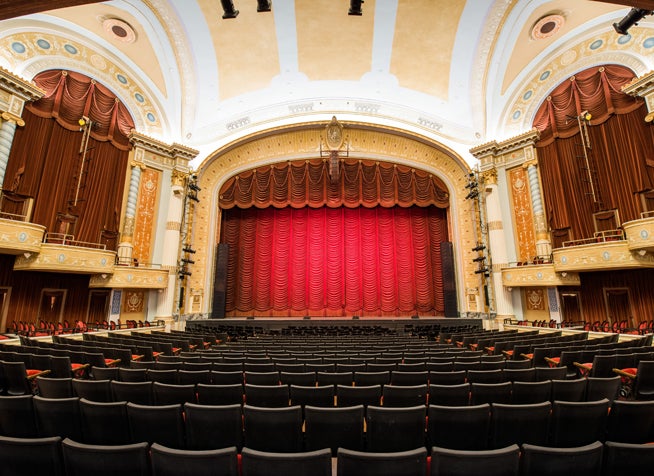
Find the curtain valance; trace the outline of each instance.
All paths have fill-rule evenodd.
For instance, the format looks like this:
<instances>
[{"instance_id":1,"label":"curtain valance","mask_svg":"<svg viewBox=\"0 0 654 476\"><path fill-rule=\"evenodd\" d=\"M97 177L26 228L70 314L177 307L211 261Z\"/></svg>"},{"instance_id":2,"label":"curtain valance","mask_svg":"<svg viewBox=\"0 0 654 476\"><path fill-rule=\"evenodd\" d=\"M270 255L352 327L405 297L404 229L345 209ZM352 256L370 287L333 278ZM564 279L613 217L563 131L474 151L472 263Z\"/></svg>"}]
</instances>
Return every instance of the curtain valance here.
<instances>
[{"instance_id":1,"label":"curtain valance","mask_svg":"<svg viewBox=\"0 0 654 476\"><path fill-rule=\"evenodd\" d=\"M220 207L224 209L257 207L264 208L271 206L278 208L286 207L301 208L307 206L314 208L325 206L354 208L361 206L369 208L378 206L387 207L399 206L408 207L415 205L423 207L433 205L439 208L447 208L449 204L449 194L443 182L437 177L429 173L403 165L365 160L345 160L340 163L338 177L332 179L328 160L317 159L305 161L286 162L258 168L242 173L229 179L223 186L220 193Z\"/></svg>"},{"instance_id":2,"label":"curtain valance","mask_svg":"<svg viewBox=\"0 0 654 476\"><path fill-rule=\"evenodd\" d=\"M46 118L54 118L63 127L72 131L79 130L80 126L78 121L84 116L88 117L94 124L90 135L95 139L101 141L110 141L113 145L122 150L130 150L128 135L135 125L127 108L110 90L93 79L76 72L57 70L51 70L40 73L34 78L34 82L46 92L45 96L37 101L26 106L36 115Z\"/></svg>"},{"instance_id":3,"label":"curtain valance","mask_svg":"<svg viewBox=\"0 0 654 476\"><path fill-rule=\"evenodd\" d=\"M613 114L625 114L633 111L642 105L643 100L623 93L621 88L630 82L636 76L631 70L623 66L615 65L605 65L587 69L576 74L556 87L540 107L535 117L533 125L541 132L539 146L546 146L558 137L563 138L571 137L579 132L579 126L576 118L584 111L588 111L592 116L590 124L595 125L603 123Z\"/></svg>"}]
</instances>

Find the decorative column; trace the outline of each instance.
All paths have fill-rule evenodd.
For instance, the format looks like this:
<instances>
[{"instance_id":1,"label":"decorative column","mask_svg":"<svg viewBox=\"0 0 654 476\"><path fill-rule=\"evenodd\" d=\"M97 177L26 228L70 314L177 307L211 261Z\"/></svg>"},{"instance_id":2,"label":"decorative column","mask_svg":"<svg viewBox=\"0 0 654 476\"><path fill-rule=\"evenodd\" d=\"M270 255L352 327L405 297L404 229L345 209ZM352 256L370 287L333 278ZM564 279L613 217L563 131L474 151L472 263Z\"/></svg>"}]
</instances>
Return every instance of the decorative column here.
<instances>
[{"instance_id":1,"label":"decorative column","mask_svg":"<svg viewBox=\"0 0 654 476\"><path fill-rule=\"evenodd\" d=\"M0 196L2 195L2 191L4 180L6 170L16 128L17 125L24 127L25 123L22 118L15 116L8 112L3 112L1 116L2 120L2 123L0 127Z\"/></svg>"},{"instance_id":2,"label":"decorative column","mask_svg":"<svg viewBox=\"0 0 654 476\"><path fill-rule=\"evenodd\" d=\"M130 165L132 166L130 178L129 188L123 225L123 229L118 247L118 264L128 266L132 264L133 243L132 243L134 231L136 210L139 190L141 173L145 166L142 162L134 162Z\"/></svg>"},{"instance_id":3,"label":"decorative column","mask_svg":"<svg viewBox=\"0 0 654 476\"><path fill-rule=\"evenodd\" d=\"M158 294L156 315L157 319L162 319L171 318L175 309L174 302L177 278L181 223L183 215L185 195L185 184L187 174L174 168L171 180L171 193L168 205L166 228L163 245L162 268L169 271L167 288Z\"/></svg>"},{"instance_id":4,"label":"decorative column","mask_svg":"<svg viewBox=\"0 0 654 476\"><path fill-rule=\"evenodd\" d=\"M552 249L549 237L544 209L542 199L542 195L537 165L537 161L534 157L523 165L527 170L534 223L536 238L536 250L538 255L549 257Z\"/></svg>"},{"instance_id":5,"label":"decorative column","mask_svg":"<svg viewBox=\"0 0 654 476\"><path fill-rule=\"evenodd\" d=\"M505 289L502 283L501 274L501 268L508 266L508 261L506 243L502 218L501 207L497 181L497 171L493 168L482 173L483 192L486 204L486 213L488 236L488 243L492 266L491 283L497 316L497 320L501 322L503 318L513 316L513 311L510 292Z\"/></svg>"}]
</instances>

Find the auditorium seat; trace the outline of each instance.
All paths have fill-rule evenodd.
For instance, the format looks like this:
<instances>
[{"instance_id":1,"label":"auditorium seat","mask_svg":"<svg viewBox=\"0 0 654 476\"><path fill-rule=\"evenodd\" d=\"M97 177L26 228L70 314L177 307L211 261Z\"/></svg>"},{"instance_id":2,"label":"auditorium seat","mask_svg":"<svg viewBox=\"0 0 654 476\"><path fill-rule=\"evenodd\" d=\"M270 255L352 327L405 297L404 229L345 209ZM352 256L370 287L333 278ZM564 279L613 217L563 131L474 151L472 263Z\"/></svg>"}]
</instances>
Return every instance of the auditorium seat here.
<instances>
[{"instance_id":1,"label":"auditorium seat","mask_svg":"<svg viewBox=\"0 0 654 476\"><path fill-rule=\"evenodd\" d=\"M148 369L147 373L147 377L150 381L163 383L170 384L175 384L178 382L177 371L176 369L167 369L163 370L154 368L156 369Z\"/></svg>"},{"instance_id":2,"label":"auditorium seat","mask_svg":"<svg viewBox=\"0 0 654 476\"><path fill-rule=\"evenodd\" d=\"M246 447L242 452L241 464L242 476L277 476L282 475L305 476L332 476L332 464L331 451L326 448L312 451L289 453L270 452L260 451Z\"/></svg>"},{"instance_id":3,"label":"auditorium seat","mask_svg":"<svg viewBox=\"0 0 654 476\"><path fill-rule=\"evenodd\" d=\"M199 384L196 386L198 402L199 404L208 405L229 405L236 404L243 405L244 393L243 386L241 383L223 385L215 384L208 385L204 384Z\"/></svg>"},{"instance_id":4,"label":"auditorium seat","mask_svg":"<svg viewBox=\"0 0 654 476\"><path fill-rule=\"evenodd\" d=\"M577 378L579 379L565 380L560 380L556 379L552 380L552 391L551 400L552 402L556 400L580 402L585 400L587 382L585 378Z\"/></svg>"},{"instance_id":5,"label":"auditorium seat","mask_svg":"<svg viewBox=\"0 0 654 476\"><path fill-rule=\"evenodd\" d=\"M459 371L447 371L443 372L431 371L429 373L429 380L430 384L441 385L458 385L466 383L466 375L467 373L464 369Z\"/></svg>"},{"instance_id":6,"label":"auditorium seat","mask_svg":"<svg viewBox=\"0 0 654 476\"><path fill-rule=\"evenodd\" d=\"M83 442L88 444L105 445L122 445L131 443L130 436L129 422L127 415L127 402L123 401L117 402L95 402L84 399L80 399L79 404L82 426Z\"/></svg>"},{"instance_id":7,"label":"auditorium seat","mask_svg":"<svg viewBox=\"0 0 654 476\"><path fill-rule=\"evenodd\" d=\"M243 379L245 384L259 385L263 386L280 385L280 379L279 372L275 371L265 372L245 371L243 375Z\"/></svg>"},{"instance_id":8,"label":"auditorium seat","mask_svg":"<svg viewBox=\"0 0 654 476\"><path fill-rule=\"evenodd\" d=\"M38 390L38 394L46 398L66 398L73 397L74 393L72 385L72 377L62 378L53 378L42 376L36 377L36 383Z\"/></svg>"},{"instance_id":9,"label":"auditorium seat","mask_svg":"<svg viewBox=\"0 0 654 476\"><path fill-rule=\"evenodd\" d=\"M450 406L430 405L428 409L428 443L430 447L435 446L453 449L468 450L487 450L490 425L490 404L470 406Z\"/></svg>"},{"instance_id":10,"label":"auditorium seat","mask_svg":"<svg viewBox=\"0 0 654 476\"><path fill-rule=\"evenodd\" d=\"M180 369L177 374L178 378L178 384L183 385L192 384L194 385L199 383L210 384L211 382L211 372L209 369L203 370L190 370Z\"/></svg>"},{"instance_id":11,"label":"auditorium seat","mask_svg":"<svg viewBox=\"0 0 654 476\"><path fill-rule=\"evenodd\" d=\"M408 386L410 385L397 386L395 385L384 385L382 392L382 401L384 407L410 407L420 405L427 405L428 385L426 384Z\"/></svg>"},{"instance_id":12,"label":"auditorium seat","mask_svg":"<svg viewBox=\"0 0 654 476\"><path fill-rule=\"evenodd\" d=\"M547 380L546 381L526 382L517 381L513 383L511 391L511 404L527 404L545 402L545 401L549 402L551 398L551 381Z\"/></svg>"},{"instance_id":13,"label":"auditorium seat","mask_svg":"<svg viewBox=\"0 0 654 476\"><path fill-rule=\"evenodd\" d=\"M532 366L532 361L527 359L523 359L525 360L506 360L505 363L504 368L507 369L520 369L531 368ZM482 366L483 364L484 363L482 359ZM502 356L497 356L500 357L505 358Z\"/></svg>"},{"instance_id":14,"label":"auditorium seat","mask_svg":"<svg viewBox=\"0 0 654 476\"><path fill-rule=\"evenodd\" d=\"M566 474L577 476L600 476L602 467L603 444L597 441L584 446L562 448L533 445L526 444L522 446L521 469L521 474L525 476L558 476Z\"/></svg>"},{"instance_id":15,"label":"auditorium seat","mask_svg":"<svg viewBox=\"0 0 654 476\"><path fill-rule=\"evenodd\" d=\"M160 406L150 406L127 403L127 412L131 437L131 442L140 442L157 443L171 448L184 449L185 445L184 425L183 421L182 406L179 404Z\"/></svg>"},{"instance_id":16,"label":"auditorium seat","mask_svg":"<svg viewBox=\"0 0 654 476\"><path fill-rule=\"evenodd\" d=\"M318 386L328 385L332 385L336 388L337 385L341 385L350 386L353 384L353 372L317 372L316 374Z\"/></svg>"},{"instance_id":17,"label":"auditorium seat","mask_svg":"<svg viewBox=\"0 0 654 476\"><path fill-rule=\"evenodd\" d=\"M67 476L113 476L117 475L124 476L150 476L150 466L148 454L148 443L142 442L125 445L92 445L80 443L66 438L62 443L63 458Z\"/></svg>"},{"instance_id":18,"label":"auditorium seat","mask_svg":"<svg viewBox=\"0 0 654 476\"><path fill-rule=\"evenodd\" d=\"M654 463L654 444L643 444L623 443L611 441L606 441L604 448L604 463L602 476L614 476L651 474Z\"/></svg>"},{"instance_id":19,"label":"auditorium seat","mask_svg":"<svg viewBox=\"0 0 654 476\"><path fill-rule=\"evenodd\" d=\"M243 432L242 409L241 405L200 405L187 402L184 406L185 416L185 425L187 440L187 448L193 450L209 450L234 446L240 450L243 446Z\"/></svg>"},{"instance_id":20,"label":"auditorium seat","mask_svg":"<svg viewBox=\"0 0 654 476\"><path fill-rule=\"evenodd\" d=\"M246 404L243 408L244 433L245 437L244 443L246 447L262 451L291 453L302 451L302 410L299 405L280 408L268 408L256 407Z\"/></svg>"},{"instance_id":21,"label":"auditorium seat","mask_svg":"<svg viewBox=\"0 0 654 476\"><path fill-rule=\"evenodd\" d=\"M311 451L329 447L335 457L338 447L360 451L364 450L364 409L363 405L338 408L331 407L327 408L311 406L304 407L305 437L306 450Z\"/></svg>"},{"instance_id":22,"label":"auditorium seat","mask_svg":"<svg viewBox=\"0 0 654 476\"><path fill-rule=\"evenodd\" d=\"M390 370L383 370L381 371L374 371L358 372L354 372L354 382L355 386L363 387L365 386L380 385L382 386L390 383L391 374Z\"/></svg>"},{"instance_id":23,"label":"auditorium seat","mask_svg":"<svg viewBox=\"0 0 654 476\"><path fill-rule=\"evenodd\" d=\"M513 444L499 449L472 451L458 450L436 447L432 447L431 451L430 476L468 476L472 475L495 476L519 476L520 449L517 445Z\"/></svg>"},{"instance_id":24,"label":"auditorium seat","mask_svg":"<svg viewBox=\"0 0 654 476\"><path fill-rule=\"evenodd\" d=\"M366 407L369 405L380 405L382 394L382 385L357 386L337 385L336 396L337 394L337 407L345 407L359 405Z\"/></svg>"},{"instance_id":25,"label":"auditorium seat","mask_svg":"<svg viewBox=\"0 0 654 476\"><path fill-rule=\"evenodd\" d=\"M429 376L428 371L424 370L404 371L398 370L392 372L391 377L391 384L395 386L406 386L425 385L429 383Z\"/></svg>"},{"instance_id":26,"label":"auditorium seat","mask_svg":"<svg viewBox=\"0 0 654 476\"><path fill-rule=\"evenodd\" d=\"M182 405L187 402L193 403L197 403L196 388L194 384L188 384L184 385L178 384L167 384L154 381L152 385L154 400L155 405L167 405L178 404Z\"/></svg>"},{"instance_id":27,"label":"auditorium seat","mask_svg":"<svg viewBox=\"0 0 654 476\"><path fill-rule=\"evenodd\" d=\"M426 404L416 406L399 408L372 406L368 406L366 417L367 428L366 437L366 450L372 452L395 452L411 450L425 445L425 430Z\"/></svg>"},{"instance_id":28,"label":"auditorium seat","mask_svg":"<svg viewBox=\"0 0 654 476\"><path fill-rule=\"evenodd\" d=\"M307 405L319 407L333 407L335 404L335 390L333 385L314 386L289 385L290 395L290 405L300 405L303 407Z\"/></svg>"},{"instance_id":29,"label":"auditorium seat","mask_svg":"<svg viewBox=\"0 0 654 476\"><path fill-rule=\"evenodd\" d=\"M621 377L615 375L610 377L587 377L586 394L585 399L588 401L600 400L604 398L608 399L611 404L616 398L618 398L621 385Z\"/></svg>"},{"instance_id":30,"label":"auditorium seat","mask_svg":"<svg viewBox=\"0 0 654 476\"><path fill-rule=\"evenodd\" d=\"M629 401L617 400L613 402L608 418L607 429L607 441L638 444L647 443L654 441L654 401Z\"/></svg>"},{"instance_id":31,"label":"auditorium seat","mask_svg":"<svg viewBox=\"0 0 654 476\"><path fill-rule=\"evenodd\" d=\"M551 404L548 400L540 403L514 405L516 404L501 404L497 403L491 405L490 439L490 448L495 449L503 448L514 443L520 445L524 443L539 445L547 445L548 439Z\"/></svg>"},{"instance_id":32,"label":"auditorium seat","mask_svg":"<svg viewBox=\"0 0 654 476\"><path fill-rule=\"evenodd\" d=\"M112 398L110 380L89 380L73 379L72 382L74 392L76 396L90 400L100 402L112 402Z\"/></svg>"},{"instance_id":33,"label":"auditorium seat","mask_svg":"<svg viewBox=\"0 0 654 476\"><path fill-rule=\"evenodd\" d=\"M125 401L145 405L152 405L154 402L153 387L153 382L149 381L117 381L113 380L110 384L114 402L115 401Z\"/></svg>"},{"instance_id":34,"label":"auditorium seat","mask_svg":"<svg viewBox=\"0 0 654 476\"><path fill-rule=\"evenodd\" d=\"M21 438L34 438L38 437L38 432L33 403L33 397L30 393L29 395L20 395L0 396L0 434L5 436Z\"/></svg>"},{"instance_id":35,"label":"auditorium seat","mask_svg":"<svg viewBox=\"0 0 654 476\"><path fill-rule=\"evenodd\" d=\"M33 403L39 435L41 437L59 436L63 438L70 438L78 441L82 441L82 427L80 410L78 397L62 398L46 398L38 396L33 396Z\"/></svg>"},{"instance_id":36,"label":"auditorium seat","mask_svg":"<svg viewBox=\"0 0 654 476\"><path fill-rule=\"evenodd\" d=\"M155 443L150 447L152 476L239 476L237 452L237 447L223 447L216 449L198 451L194 450L185 450L169 448Z\"/></svg>"},{"instance_id":37,"label":"auditorium seat","mask_svg":"<svg viewBox=\"0 0 654 476\"><path fill-rule=\"evenodd\" d=\"M532 367L531 368L521 369L503 369L503 380L511 382L532 382L536 381L536 369Z\"/></svg>"},{"instance_id":38,"label":"auditorium seat","mask_svg":"<svg viewBox=\"0 0 654 476\"><path fill-rule=\"evenodd\" d=\"M512 382L492 383L475 383L477 382L471 384L471 394L470 401L471 405L477 405L487 403L509 403L511 399Z\"/></svg>"},{"instance_id":39,"label":"auditorium seat","mask_svg":"<svg viewBox=\"0 0 654 476\"><path fill-rule=\"evenodd\" d=\"M466 383L462 383L457 385L439 385L429 384L429 404L445 406L467 406L470 402L470 384Z\"/></svg>"},{"instance_id":40,"label":"auditorium seat","mask_svg":"<svg viewBox=\"0 0 654 476\"><path fill-rule=\"evenodd\" d=\"M0 436L0 462L1 474L8 476L66 476L61 451L61 438L57 436L41 438L20 438L4 436Z\"/></svg>"},{"instance_id":41,"label":"auditorium seat","mask_svg":"<svg viewBox=\"0 0 654 476\"><path fill-rule=\"evenodd\" d=\"M535 379L536 381L557 380L566 380L567 369L563 367L535 367L536 374Z\"/></svg>"},{"instance_id":42,"label":"auditorium seat","mask_svg":"<svg viewBox=\"0 0 654 476\"><path fill-rule=\"evenodd\" d=\"M28 369L24 362L2 361L1 363L3 371L5 393L10 396L25 395L31 395L33 392L31 381L39 376L45 376L50 372L46 371L41 371L34 369Z\"/></svg>"},{"instance_id":43,"label":"auditorium seat","mask_svg":"<svg viewBox=\"0 0 654 476\"><path fill-rule=\"evenodd\" d=\"M94 380L117 380L119 377L119 367L101 367L93 366L91 369L91 375Z\"/></svg>"},{"instance_id":44,"label":"auditorium seat","mask_svg":"<svg viewBox=\"0 0 654 476\"><path fill-rule=\"evenodd\" d=\"M337 462L337 476L394 476L398 475L407 476L425 476L427 465L427 450L424 446L413 450L398 452L364 452L340 448L338 449Z\"/></svg>"},{"instance_id":45,"label":"auditorium seat","mask_svg":"<svg viewBox=\"0 0 654 476\"><path fill-rule=\"evenodd\" d=\"M245 400L246 403L251 406L264 407L284 407L289 406L289 389L287 385L263 385L245 384L244 388Z\"/></svg>"},{"instance_id":46,"label":"auditorium seat","mask_svg":"<svg viewBox=\"0 0 654 476\"><path fill-rule=\"evenodd\" d=\"M292 385L303 386L307 387L316 385L316 372L304 372L300 373L284 372L279 372L279 381L284 385Z\"/></svg>"},{"instance_id":47,"label":"auditorium seat","mask_svg":"<svg viewBox=\"0 0 654 476\"><path fill-rule=\"evenodd\" d=\"M218 371L214 369L210 373L211 379L211 383L214 384L220 385L243 384L243 373L240 371Z\"/></svg>"},{"instance_id":48,"label":"auditorium seat","mask_svg":"<svg viewBox=\"0 0 654 476\"><path fill-rule=\"evenodd\" d=\"M586 402L554 401L552 405L550 440L548 444L555 447L571 447L587 445L595 441L603 441L605 437L606 425L608 416L609 402L606 398L598 401Z\"/></svg>"}]
</instances>

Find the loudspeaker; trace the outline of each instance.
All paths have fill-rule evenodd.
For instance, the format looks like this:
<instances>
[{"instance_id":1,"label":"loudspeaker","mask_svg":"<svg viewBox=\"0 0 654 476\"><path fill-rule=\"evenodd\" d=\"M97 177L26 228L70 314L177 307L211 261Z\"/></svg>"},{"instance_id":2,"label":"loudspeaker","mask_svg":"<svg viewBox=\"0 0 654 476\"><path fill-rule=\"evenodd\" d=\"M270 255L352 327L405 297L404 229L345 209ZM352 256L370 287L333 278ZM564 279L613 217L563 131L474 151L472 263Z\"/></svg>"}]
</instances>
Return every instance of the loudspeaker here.
<instances>
[{"instance_id":1,"label":"loudspeaker","mask_svg":"<svg viewBox=\"0 0 654 476\"><path fill-rule=\"evenodd\" d=\"M216 319L222 319L226 317L226 297L227 275L227 270L229 250L229 245L225 243L219 243L216 249L214 274L213 293L211 318Z\"/></svg>"},{"instance_id":2,"label":"loudspeaker","mask_svg":"<svg viewBox=\"0 0 654 476\"><path fill-rule=\"evenodd\" d=\"M458 312L456 284L454 269L454 263L453 246L452 242L440 242L441 266L441 270L443 281L444 313L446 317L458 317Z\"/></svg>"}]
</instances>

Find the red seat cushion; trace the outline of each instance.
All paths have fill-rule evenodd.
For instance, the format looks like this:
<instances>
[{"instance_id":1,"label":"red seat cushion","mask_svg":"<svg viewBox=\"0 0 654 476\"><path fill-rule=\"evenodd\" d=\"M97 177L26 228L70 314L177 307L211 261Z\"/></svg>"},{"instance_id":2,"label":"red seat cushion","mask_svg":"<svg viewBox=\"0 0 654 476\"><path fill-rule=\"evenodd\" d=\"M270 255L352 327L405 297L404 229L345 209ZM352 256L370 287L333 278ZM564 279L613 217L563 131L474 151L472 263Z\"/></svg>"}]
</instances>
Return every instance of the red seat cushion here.
<instances>
[{"instance_id":1,"label":"red seat cushion","mask_svg":"<svg viewBox=\"0 0 654 476\"><path fill-rule=\"evenodd\" d=\"M42 372L42 370L36 369L26 369L27 375L29 377L35 375L37 375Z\"/></svg>"}]
</instances>

